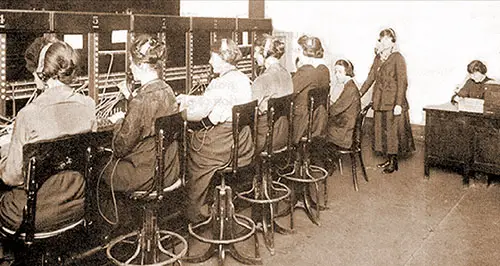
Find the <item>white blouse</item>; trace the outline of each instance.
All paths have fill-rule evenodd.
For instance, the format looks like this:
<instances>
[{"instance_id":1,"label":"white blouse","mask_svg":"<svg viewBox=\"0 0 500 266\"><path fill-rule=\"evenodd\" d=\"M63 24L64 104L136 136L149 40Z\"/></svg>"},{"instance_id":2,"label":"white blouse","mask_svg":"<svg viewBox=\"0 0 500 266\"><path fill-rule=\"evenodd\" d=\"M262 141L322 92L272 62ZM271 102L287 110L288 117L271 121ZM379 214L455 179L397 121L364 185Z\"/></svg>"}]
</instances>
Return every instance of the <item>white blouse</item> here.
<instances>
[{"instance_id":1,"label":"white blouse","mask_svg":"<svg viewBox=\"0 0 500 266\"><path fill-rule=\"evenodd\" d=\"M206 89L203 95L179 95L178 100L181 104L181 109L187 109L187 118L191 121L198 121L207 116L213 124L215 124L232 121L232 106L250 102L252 98L251 83L248 77L237 69L233 69L222 74L217 78L212 80Z\"/></svg>"}]
</instances>

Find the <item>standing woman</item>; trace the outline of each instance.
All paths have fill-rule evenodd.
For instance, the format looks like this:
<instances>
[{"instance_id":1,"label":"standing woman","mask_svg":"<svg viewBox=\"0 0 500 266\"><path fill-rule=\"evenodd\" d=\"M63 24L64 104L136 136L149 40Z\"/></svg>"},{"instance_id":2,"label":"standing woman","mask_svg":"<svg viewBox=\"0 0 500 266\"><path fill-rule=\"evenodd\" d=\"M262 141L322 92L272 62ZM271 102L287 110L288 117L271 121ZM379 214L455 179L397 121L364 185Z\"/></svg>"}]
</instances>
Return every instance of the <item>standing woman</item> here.
<instances>
[{"instance_id":1,"label":"standing woman","mask_svg":"<svg viewBox=\"0 0 500 266\"><path fill-rule=\"evenodd\" d=\"M204 204L210 182L216 171L229 160L233 143L232 128L232 106L250 102L252 98L252 92L249 78L235 67L242 55L236 43L230 39L222 39L211 44L211 56L209 62L213 69L213 73L220 75L212 80L202 95L186 95L182 94L176 97L182 109L187 109L187 120L198 124L199 130L194 131L191 137L189 151L188 172L190 178L188 182L188 198L187 215L191 222L195 223L204 219L201 212L201 208ZM254 148L250 128L246 127L241 130L239 137L239 153L238 164L244 166L250 163L254 152Z\"/></svg>"},{"instance_id":2,"label":"standing woman","mask_svg":"<svg viewBox=\"0 0 500 266\"><path fill-rule=\"evenodd\" d=\"M155 155L156 148L154 124L157 118L176 113L178 109L174 93L171 87L159 78L158 70L166 52L165 45L149 35L139 35L133 41L128 53L131 60L130 68L135 80L140 81L141 87L131 93L126 90L121 90L128 102L127 111L123 119L119 120L115 126L113 138L113 160L105 169L105 181L113 191L128 192L139 190L149 190L153 184L153 177L155 173ZM179 170L179 165L176 145L175 144L166 149L164 187L173 184Z\"/></svg>"},{"instance_id":3,"label":"standing woman","mask_svg":"<svg viewBox=\"0 0 500 266\"><path fill-rule=\"evenodd\" d=\"M298 143L302 136L306 135L308 116L308 99L307 95L310 89L317 88L328 87L330 84L330 73L324 62L323 57L324 51L320 39L316 37L310 37L304 35L298 39L299 49L300 51L297 64L299 66L292 79L294 91L297 95L295 99L294 126L294 143ZM313 137L320 136L323 132L326 126L328 115L324 109L319 109L314 115L312 134Z\"/></svg>"},{"instance_id":4,"label":"standing woman","mask_svg":"<svg viewBox=\"0 0 500 266\"><path fill-rule=\"evenodd\" d=\"M413 138L411 130L408 110L409 106L406 96L406 92L408 85L405 59L398 50L396 44L396 35L393 29L389 28L381 31L379 35L375 58L372 65L367 79L362 86L360 94L364 95L374 83L372 98L374 114L374 136L373 149L378 153L387 156L387 160L377 166L384 169L382 173L392 173L398 170L398 156L415 150Z\"/></svg>"},{"instance_id":5,"label":"standing woman","mask_svg":"<svg viewBox=\"0 0 500 266\"><path fill-rule=\"evenodd\" d=\"M252 98L258 100L259 108L258 134L257 139L257 152L262 151L266 142L266 138L268 129L268 123L266 114L268 107L268 102L270 98L278 98L293 93L293 83L290 73L280 64L279 60L283 55L285 51L285 46L284 42L270 35L264 34L262 39L257 42L254 56L259 66L263 66L265 70L261 75L256 78L252 85ZM273 136L274 136L272 146L274 150L282 148L286 145L288 128L287 118L283 117L275 122Z\"/></svg>"}]
</instances>

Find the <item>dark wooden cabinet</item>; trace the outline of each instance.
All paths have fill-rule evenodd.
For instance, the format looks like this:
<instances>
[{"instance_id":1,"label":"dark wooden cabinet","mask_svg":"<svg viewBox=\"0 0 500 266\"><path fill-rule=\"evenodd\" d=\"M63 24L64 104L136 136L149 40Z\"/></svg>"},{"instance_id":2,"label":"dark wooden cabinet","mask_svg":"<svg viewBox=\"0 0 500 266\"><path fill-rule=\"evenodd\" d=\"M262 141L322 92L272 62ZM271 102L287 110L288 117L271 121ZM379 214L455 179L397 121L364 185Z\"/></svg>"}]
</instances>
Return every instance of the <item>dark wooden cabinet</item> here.
<instances>
[{"instance_id":1,"label":"dark wooden cabinet","mask_svg":"<svg viewBox=\"0 0 500 266\"><path fill-rule=\"evenodd\" d=\"M494 174L500 174L500 118L486 115L479 113L475 113L458 111L457 107L451 104L444 104L436 106L429 106L423 109L426 111L424 172L426 176L429 176L431 166L445 166L452 167L461 171L464 177L464 183L468 183L470 176L476 171Z\"/></svg>"}]
</instances>

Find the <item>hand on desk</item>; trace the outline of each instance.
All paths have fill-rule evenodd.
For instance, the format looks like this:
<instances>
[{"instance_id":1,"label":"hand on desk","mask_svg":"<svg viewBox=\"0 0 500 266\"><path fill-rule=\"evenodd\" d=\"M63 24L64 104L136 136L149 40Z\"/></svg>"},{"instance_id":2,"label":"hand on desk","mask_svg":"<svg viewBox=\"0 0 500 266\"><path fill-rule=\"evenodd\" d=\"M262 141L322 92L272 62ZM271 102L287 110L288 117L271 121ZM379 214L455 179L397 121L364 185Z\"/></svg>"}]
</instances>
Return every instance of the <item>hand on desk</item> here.
<instances>
[{"instance_id":1,"label":"hand on desk","mask_svg":"<svg viewBox=\"0 0 500 266\"><path fill-rule=\"evenodd\" d=\"M185 94L179 94L176 98L177 103L179 106L179 111L182 111L188 108L189 104L189 96Z\"/></svg>"}]
</instances>

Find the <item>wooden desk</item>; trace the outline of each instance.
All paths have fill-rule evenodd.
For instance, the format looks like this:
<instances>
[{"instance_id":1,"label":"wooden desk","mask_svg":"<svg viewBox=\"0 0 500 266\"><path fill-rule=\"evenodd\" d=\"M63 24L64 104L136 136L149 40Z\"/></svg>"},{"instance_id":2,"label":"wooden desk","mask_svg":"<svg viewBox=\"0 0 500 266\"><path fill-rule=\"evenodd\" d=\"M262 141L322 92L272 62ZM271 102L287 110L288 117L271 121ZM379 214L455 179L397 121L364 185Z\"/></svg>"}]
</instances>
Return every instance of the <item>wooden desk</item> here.
<instances>
[{"instance_id":1,"label":"wooden desk","mask_svg":"<svg viewBox=\"0 0 500 266\"><path fill-rule=\"evenodd\" d=\"M430 166L450 166L462 171L464 184L468 184L470 176L476 171L487 173L500 175L500 117L495 117L478 113L466 112L458 111L458 107L449 103L445 104L425 107L426 114L425 137L425 151L424 168L425 176L429 177L430 171Z\"/></svg>"}]
</instances>

